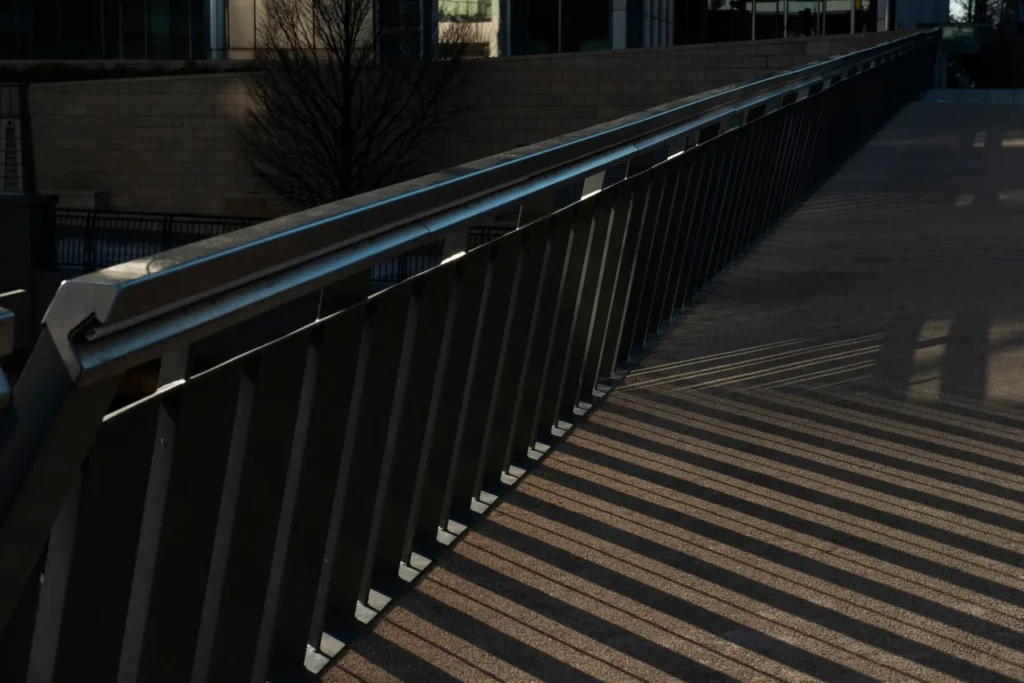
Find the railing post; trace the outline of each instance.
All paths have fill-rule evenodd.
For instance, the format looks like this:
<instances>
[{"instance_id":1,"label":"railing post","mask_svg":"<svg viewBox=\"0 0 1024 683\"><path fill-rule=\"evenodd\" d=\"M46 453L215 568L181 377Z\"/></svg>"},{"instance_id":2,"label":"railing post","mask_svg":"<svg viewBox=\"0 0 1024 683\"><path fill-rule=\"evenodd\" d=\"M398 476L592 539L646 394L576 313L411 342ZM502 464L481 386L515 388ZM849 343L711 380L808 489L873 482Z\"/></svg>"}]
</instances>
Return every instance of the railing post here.
<instances>
[{"instance_id":1,"label":"railing post","mask_svg":"<svg viewBox=\"0 0 1024 683\"><path fill-rule=\"evenodd\" d=\"M26 193L33 193L37 192L34 156L34 150L29 99L29 86L21 83L18 88L20 124L20 147L22 186L22 191Z\"/></svg>"},{"instance_id":2,"label":"railing post","mask_svg":"<svg viewBox=\"0 0 1024 683\"><path fill-rule=\"evenodd\" d=\"M320 301L318 311L318 318L323 318L331 314L345 309L365 299L370 294L370 271L366 270L342 281L323 288L320 292Z\"/></svg>"},{"instance_id":3,"label":"railing post","mask_svg":"<svg viewBox=\"0 0 1024 683\"><path fill-rule=\"evenodd\" d=\"M12 312L4 308L0 308L0 360L14 351L15 345L15 318ZM11 388L1 365L0 368L0 411L6 410L9 405L11 396Z\"/></svg>"},{"instance_id":4,"label":"railing post","mask_svg":"<svg viewBox=\"0 0 1024 683\"><path fill-rule=\"evenodd\" d=\"M86 220L83 247L83 264L85 272L90 272L96 269L96 249L95 222L96 216L95 212L91 211L87 215Z\"/></svg>"},{"instance_id":5,"label":"railing post","mask_svg":"<svg viewBox=\"0 0 1024 683\"><path fill-rule=\"evenodd\" d=\"M170 249L172 245L170 243L171 237L173 230L173 216L169 214L164 216L162 224L161 241L161 249L164 250Z\"/></svg>"},{"instance_id":6,"label":"railing post","mask_svg":"<svg viewBox=\"0 0 1024 683\"><path fill-rule=\"evenodd\" d=\"M445 237L443 247L442 258L447 258L469 250L469 227L464 227L451 233Z\"/></svg>"},{"instance_id":7,"label":"railing post","mask_svg":"<svg viewBox=\"0 0 1024 683\"><path fill-rule=\"evenodd\" d=\"M48 269L55 264L55 237L53 233L53 223L56 200L54 196L11 194L0 194L0 293L17 289L31 290L33 268Z\"/></svg>"}]
</instances>

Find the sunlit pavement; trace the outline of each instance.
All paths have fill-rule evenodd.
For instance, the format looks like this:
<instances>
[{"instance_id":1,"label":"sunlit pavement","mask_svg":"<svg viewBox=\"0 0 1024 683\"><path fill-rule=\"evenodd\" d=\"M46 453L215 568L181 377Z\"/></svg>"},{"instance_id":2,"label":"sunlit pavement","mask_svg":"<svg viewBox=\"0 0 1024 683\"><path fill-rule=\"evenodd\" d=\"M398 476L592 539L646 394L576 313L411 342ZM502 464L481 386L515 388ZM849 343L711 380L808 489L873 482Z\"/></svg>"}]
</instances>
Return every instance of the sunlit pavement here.
<instances>
[{"instance_id":1,"label":"sunlit pavement","mask_svg":"<svg viewBox=\"0 0 1024 683\"><path fill-rule=\"evenodd\" d=\"M668 333L621 385L472 530L447 553L324 673L325 680L770 681L1024 681L1024 207L1024 107L950 102L934 98L906 109L810 201L730 272L711 295Z\"/></svg>"}]
</instances>

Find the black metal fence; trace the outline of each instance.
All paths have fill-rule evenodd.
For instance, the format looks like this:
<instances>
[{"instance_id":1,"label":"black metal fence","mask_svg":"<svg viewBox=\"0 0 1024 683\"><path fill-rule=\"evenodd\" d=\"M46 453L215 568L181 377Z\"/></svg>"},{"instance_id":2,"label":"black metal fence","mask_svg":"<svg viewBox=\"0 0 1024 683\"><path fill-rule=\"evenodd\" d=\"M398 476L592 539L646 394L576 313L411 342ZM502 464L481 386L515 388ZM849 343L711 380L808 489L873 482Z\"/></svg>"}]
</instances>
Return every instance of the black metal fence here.
<instances>
[{"instance_id":1,"label":"black metal fence","mask_svg":"<svg viewBox=\"0 0 1024 683\"><path fill-rule=\"evenodd\" d=\"M55 217L54 240L55 264L61 268L80 268L88 272L132 260L151 256L160 252L256 224L261 219L227 216L155 213L113 210L69 209L57 208Z\"/></svg>"},{"instance_id":2,"label":"black metal fence","mask_svg":"<svg viewBox=\"0 0 1024 683\"><path fill-rule=\"evenodd\" d=\"M470 249L476 248L484 245L509 233L512 229L508 228L492 227L474 227L469 230L468 239L468 245Z\"/></svg>"},{"instance_id":3,"label":"black metal fence","mask_svg":"<svg viewBox=\"0 0 1024 683\"><path fill-rule=\"evenodd\" d=\"M370 282L387 285L397 283L437 266L442 260L444 242L441 240L424 245L391 259L382 262L371 268Z\"/></svg>"},{"instance_id":4,"label":"black metal fence","mask_svg":"<svg viewBox=\"0 0 1024 683\"><path fill-rule=\"evenodd\" d=\"M40 259L40 264L55 264L57 268L78 269L89 272L139 258L146 258L167 250L257 224L261 219L230 216L57 208L55 218L52 259ZM442 240L421 246L375 265L371 270L371 282L385 285L397 283L438 265L442 261L443 244ZM469 230L469 248L480 246L509 232L509 228L492 228L474 227Z\"/></svg>"},{"instance_id":5,"label":"black metal fence","mask_svg":"<svg viewBox=\"0 0 1024 683\"><path fill-rule=\"evenodd\" d=\"M525 218L515 231L206 371L189 370L189 343L261 311L338 283L395 250L464 229L484 200L380 231L397 200L356 216L376 233L347 253L325 253L302 223L308 260L254 283L243 272L261 258L293 259L282 239L264 251L265 241L207 255L168 274L109 283L105 277L85 278L53 301L47 328L13 393L15 409L0 415L0 541L6 560L0 566L0 665L3 681L54 680L238 682L285 678L334 654L323 633L347 641L357 604L368 604L371 588L393 593L413 552L436 553L439 530L472 518L484 493L501 494L510 465L530 466L529 449L595 399L647 341L712 285L725 269L832 173L900 108L932 83L936 43L926 34L804 71L780 86L600 151L537 183L535 173L501 196ZM161 391L115 413L106 409L126 372L161 357ZM555 210L552 190L583 177L585 193L569 207ZM208 273L242 282L201 300L208 283L189 281ZM608 182L608 170L627 159L629 172ZM439 205L415 187L417 207Z\"/></svg>"}]
</instances>

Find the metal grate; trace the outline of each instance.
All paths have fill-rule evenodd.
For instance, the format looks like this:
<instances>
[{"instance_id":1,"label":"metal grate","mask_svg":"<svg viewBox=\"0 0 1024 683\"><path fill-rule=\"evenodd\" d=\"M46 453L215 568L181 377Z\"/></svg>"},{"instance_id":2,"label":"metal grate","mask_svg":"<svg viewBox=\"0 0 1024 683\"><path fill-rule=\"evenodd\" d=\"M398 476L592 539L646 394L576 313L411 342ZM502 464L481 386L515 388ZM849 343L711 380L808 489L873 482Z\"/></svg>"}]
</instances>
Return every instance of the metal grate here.
<instances>
[{"instance_id":1,"label":"metal grate","mask_svg":"<svg viewBox=\"0 0 1024 683\"><path fill-rule=\"evenodd\" d=\"M0 85L0 192L23 192L25 188L24 150L23 149L21 112L22 86Z\"/></svg>"}]
</instances>

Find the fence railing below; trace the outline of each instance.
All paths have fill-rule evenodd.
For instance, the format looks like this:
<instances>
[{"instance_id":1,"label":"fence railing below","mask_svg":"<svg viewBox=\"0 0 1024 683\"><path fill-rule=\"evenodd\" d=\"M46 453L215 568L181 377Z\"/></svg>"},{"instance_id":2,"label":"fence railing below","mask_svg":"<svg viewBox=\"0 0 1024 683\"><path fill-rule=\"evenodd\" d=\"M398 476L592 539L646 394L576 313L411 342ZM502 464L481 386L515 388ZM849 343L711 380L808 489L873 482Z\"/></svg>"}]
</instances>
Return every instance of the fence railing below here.
<instances>
[{"instance_id":1,"label":"fence railing below","mask_svg":"<svg viewBox=\"0 0 1024 683\"><path fill-rule=\"evenodd\" d=\"M55 213L52 261L47 253L46 268L51 263L62 269L80 269L87 272L154 255L158 253L254 225L261 220L254 218L210 215L57 208ZM443 240L418 247L372 266L370 280L384 285L397 283L439 265L443 257ZM473 227L468 230L468 244L471 249L480 246L509 232L509 228Z\"/></svg>"},{"instance_id":2,"label":"fence railing below","mask_svg":"<svg viewBox=\"0 0 1024 683\"><path fill-rule=\"evenodd\" d=\"M80 268L87 272L137 259L149 257L161 252L256 224L261 219L226 216L175 214L125 211L57 208L55 218L54 241L55 264L62 268Z\"/></svg>"}]
</instances>

